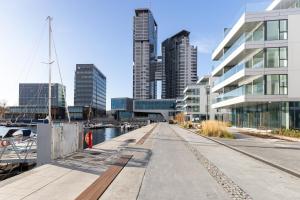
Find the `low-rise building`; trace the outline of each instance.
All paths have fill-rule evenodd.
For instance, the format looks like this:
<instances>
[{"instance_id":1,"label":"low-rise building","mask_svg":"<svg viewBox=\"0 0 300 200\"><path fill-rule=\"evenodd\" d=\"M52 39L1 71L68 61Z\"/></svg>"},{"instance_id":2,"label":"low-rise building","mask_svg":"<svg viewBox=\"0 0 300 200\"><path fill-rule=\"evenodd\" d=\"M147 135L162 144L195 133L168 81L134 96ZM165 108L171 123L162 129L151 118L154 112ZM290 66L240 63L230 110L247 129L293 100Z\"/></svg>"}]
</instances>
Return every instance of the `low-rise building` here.
<instances>
[{"instance_id":1,"label":"low-rise building","mask_svg":"<svg viewBox=\"0 0 300 200\"><path fill-rule=\"evenodd\" d=\"M10 119L26 120L37 119L45 119L48 115L48 100L49 95L48 90L48 83L19 83L19 106L13 106L9 107L5 115L5 118ZM65 86L54 82L51 86L51 103L52 119L65 119L65 95L66 90Z\"/></svg>"},{"instance_id":2,"label":"low-rise building","mask_svg":"<svg viewBox=\"0 0 300 200\"><path fill-rule=\"evenodd\" d=\"M132 119L133 115L133 99L131 98L126 97L122 98L112 98L111 101L111 110L113 113L115 119L118 120L128 120Z\"/></svg>"},{"instance_id":3,"label":"low-rise building","mask_svg":"<svg viewBox=\"0 0 300 200\"><path fill-rule=\"evenodd\" d=\"M176 112L176 100L174 99L151 99L145 100L147 99L143 100L134 100L133 103L133 108L134 116L137 118L143 118L155 121L166 121L175 116Z\"/></svg>"}]
</instances>

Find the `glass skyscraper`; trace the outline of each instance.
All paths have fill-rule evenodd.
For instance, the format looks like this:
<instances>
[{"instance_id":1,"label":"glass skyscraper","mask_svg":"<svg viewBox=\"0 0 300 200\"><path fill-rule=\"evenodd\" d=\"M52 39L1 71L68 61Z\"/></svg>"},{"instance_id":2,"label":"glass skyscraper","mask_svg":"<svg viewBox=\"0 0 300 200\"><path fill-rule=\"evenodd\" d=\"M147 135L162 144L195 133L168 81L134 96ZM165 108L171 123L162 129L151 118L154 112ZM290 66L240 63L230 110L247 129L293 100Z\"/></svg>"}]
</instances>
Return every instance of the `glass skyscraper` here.
<instances>
[{"instance_id":1,"label":"glass skyscraper","mask_svg":"<svg viewBox=\"0 0 300 200\"><path fill-rule=\"evenodd\" d=\"M76 67L75 77L74 98L74 105L77 106L87 107L91 108L92 114L96 117L105 114L106 108L106 78L102 72L93 64L77 64Z\"/></svg>"},{"instance_id":2,"label":"glass skyscraper","mask_svg":"<svg viewBox=\"0 0 300 200\"><path fill-rule=\"evenodd\" d=\"M134 61L133 70L133 99L147 99L152 98L151 91L150 93L151 88L150 83L151 79L150 74L151 63L155 60L157 53L157 25L151 12L149 9L136 9L134 18L133 39L133 63Z\"/></svg>"}]
</instances>

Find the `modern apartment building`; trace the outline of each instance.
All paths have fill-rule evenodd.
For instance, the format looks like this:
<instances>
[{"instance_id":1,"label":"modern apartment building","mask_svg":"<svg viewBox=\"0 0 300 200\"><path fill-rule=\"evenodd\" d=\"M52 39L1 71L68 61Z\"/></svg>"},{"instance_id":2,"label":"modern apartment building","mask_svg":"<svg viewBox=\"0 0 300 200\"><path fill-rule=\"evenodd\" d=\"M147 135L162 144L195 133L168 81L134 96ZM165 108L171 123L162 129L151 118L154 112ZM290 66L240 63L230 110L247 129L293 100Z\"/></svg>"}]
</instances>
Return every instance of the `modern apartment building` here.
<instances>
[{"instance_id":1,"label":"modern apartment building","mask_svg":"<svg viewBox=\"0 0 300 200\"><path fill-rule=\"evenodd\" d=\"M167 39L162 43L162 98L166 99L170 99L183 98L183 92L186 86L193 84L197 82L197 48L191 45L190 46L189 36L190 32L183 30Z\"/></svg>"},{"instance_id":2,"label":"modern apartment building","mask_svg":"<svg viewBox=\"0 0 300 200\"><path fill-rule=\"evenodd\" d=\"M147 99L152 98L150 84L150 75L151 63L154 62L157 54L157 24L150 10L148 9L136 9L135 12L133 30L133 63L134 61L133 68L133 99Z\"/></svg>"},{"instance_id":3,"label":"modern apartment building","mask_svg":"<svg viewBox=\"0 0 300 200\"><path fill-rule=\"evenodd\" d=\"M106 78L102 72L93 64L77 64L76 67L75 76L74 99L74 106L86 107L91 108L87 110L91 113L87 114L91 117L97 117L105 114L106 108Z\"/></svg>"},{"instance_id":4,"label":"modern apartment building","mask_svg":"<svg viewBox=\"0 0 300 200\"><path fill-rule=\"evenodd\" d=\"M212 76L216 79L213 84L212 92L219 93L211 107L218 109L224 108L231 109L232 119L233 125L237 126L273 129L274 128L300 128L300 92L299 88L300 66L300 0L275 0L263 9L258 10L248 9L242 15L232 28L226 30L224 37L212 54L212 58L215 62L212 72Z\"/></svg>"}]
</instances>

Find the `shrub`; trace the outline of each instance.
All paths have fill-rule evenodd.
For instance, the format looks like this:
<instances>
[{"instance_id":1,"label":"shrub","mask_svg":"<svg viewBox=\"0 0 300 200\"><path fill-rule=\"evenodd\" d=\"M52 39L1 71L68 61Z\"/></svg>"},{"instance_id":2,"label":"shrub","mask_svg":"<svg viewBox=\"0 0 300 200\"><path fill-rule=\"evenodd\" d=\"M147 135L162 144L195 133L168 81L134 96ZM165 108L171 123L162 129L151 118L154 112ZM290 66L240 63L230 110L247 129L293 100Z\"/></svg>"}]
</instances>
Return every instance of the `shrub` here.
<instances>
[{"instance_id":1,"label":"shrub","mask_svg":"<svg viewBox=\"0 0 300 200\"><path fill-rule=\"evenodd\" d=\"M300 132L299 130L287 129L275 129L277 130L273 130L272 133L273 134L275 134L289 137L300 138Z\"/></svg>"},{"instance_id":2,"label":"shrub","mask_svg":"<svg viewBox=\"0 0 300 200\"><path fill-rule=\"evenodd\" d=\"M234 138L234 135L227 131L227 123L219 121L211 120L207 120L209 121L203 121L201 124L201 126L200 133L206 136L212 137L229 138Z\"/></svg>"}]
</instances>

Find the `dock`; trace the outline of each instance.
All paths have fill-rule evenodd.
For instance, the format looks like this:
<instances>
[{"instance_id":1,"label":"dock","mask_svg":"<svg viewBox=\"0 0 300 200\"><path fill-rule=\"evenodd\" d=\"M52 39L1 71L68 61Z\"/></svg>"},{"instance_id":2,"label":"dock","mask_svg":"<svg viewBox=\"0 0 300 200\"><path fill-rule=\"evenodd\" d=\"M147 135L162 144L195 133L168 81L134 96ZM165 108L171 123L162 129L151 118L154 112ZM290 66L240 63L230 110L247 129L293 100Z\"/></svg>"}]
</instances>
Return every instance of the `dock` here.
<instances>
[{"instance_id":1,"label":"dock","mask_svg":"<svg viewBox=\"0 0 300 200\"><path fill-rule=\"evenodd\" d=\"M141 200L156 199L209 199L213 200L222 199L300 199L300 178L280 169L223 145L219 142L196 134L189 130L184 129L176 125L170 125L165 123L151 124L95 146L91 149L86 149L71 155L63 159L58 159L49 164L42 165L22 174L0 182L0 199L18 200L23 199L60 199L69 200L74 199L81 200L85 199L118 200L130 200L137 199ZM252 141L262 146L275 147L279 144L281 148L287 148L292 145L299 145L299 143L290 143L282 141L260 139L249 137L236 140L234 146L238 148L237 142ZM270 157L260 154L261 157L275 163ZM267 151L272 152L271 147Z\"/></svg>"}]
</instances>

